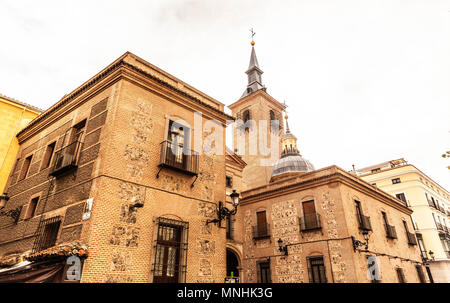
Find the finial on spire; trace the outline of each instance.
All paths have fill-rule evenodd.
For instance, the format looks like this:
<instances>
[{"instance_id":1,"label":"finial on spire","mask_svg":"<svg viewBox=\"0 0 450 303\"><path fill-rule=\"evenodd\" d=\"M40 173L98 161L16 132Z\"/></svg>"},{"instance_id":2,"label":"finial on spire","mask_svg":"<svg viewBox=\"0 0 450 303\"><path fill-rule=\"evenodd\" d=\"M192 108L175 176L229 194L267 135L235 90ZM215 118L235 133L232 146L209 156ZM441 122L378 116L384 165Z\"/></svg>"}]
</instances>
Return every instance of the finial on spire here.
<instances>
[{"instance_id":1,"label":"finial on spire","mask_svg":"<svg viewBox=\"0 0 450 303\"><path fill-rule=\"evenodd\" d=\"M252 42L251 40L251 45L254 46L255 45L254 38L252 37L254 37L256 33L254 31L252 27L250 30L251 34Z\"/></svg>"}]
</instances>

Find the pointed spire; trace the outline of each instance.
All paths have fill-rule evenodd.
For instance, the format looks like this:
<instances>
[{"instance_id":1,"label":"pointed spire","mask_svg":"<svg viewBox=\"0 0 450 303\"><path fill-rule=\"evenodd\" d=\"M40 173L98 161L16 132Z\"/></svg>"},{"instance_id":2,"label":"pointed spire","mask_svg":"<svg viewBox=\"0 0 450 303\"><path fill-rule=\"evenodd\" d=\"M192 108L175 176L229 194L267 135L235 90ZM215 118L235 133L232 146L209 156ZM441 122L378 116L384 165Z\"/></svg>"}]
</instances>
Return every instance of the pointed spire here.
<instances>
[{"instance_id":1,"label":"pointed spire","mask_svg":"<svg viewBox=\"0 0 450 303\"><path fill-rule=\"evenodd\" d=\"M246 89L241 97L242 98L256 91L261 89L265 89L264 84L263 86L261 76L264 72L260 69L256 54L254 44L255 46L255 42L253 40L253 36L256 34L251 29L252 35L252 39L251 43L252 47L249 66L247 71L245 72L248 76L248 82L247 89Z\"/></svg>"},{"instance_id":2,"label":"pointed spire","mask_svg":"<svg viewBox=\"0 0 450 303\"><path fill-rule=\"evenodd\" d=\"M285 117L286 125L286 132L283 136L281 140L282 148L282 157L289 155L296 154L300 154L298 150L297 142L297 138L290 132L288 121L288 116L286 112L284 119Z\"/></svg>"},{"instance_id":3,"label":"pointed spire","mask_svg":"<svg viewBox=\"0 0 450 303\"><path fill-rule=\"evenodd\" d=\"M259 66L254 46L252 46L251 57L250 56L250 61L249 65L248 70L250 70L255 67L259 69Z\"/></svg>"},{"instance_id":4,"label":"pointed spire","mask_svg":"<svg viewBox=\"0 0 450 303\"><path fill-rule=\"evenodd\" d=\"M289 133L290 133L290 131L288 121L288 116L286 112L285 116L286 124L286 132Z\"/></svg>"}]
</instances>

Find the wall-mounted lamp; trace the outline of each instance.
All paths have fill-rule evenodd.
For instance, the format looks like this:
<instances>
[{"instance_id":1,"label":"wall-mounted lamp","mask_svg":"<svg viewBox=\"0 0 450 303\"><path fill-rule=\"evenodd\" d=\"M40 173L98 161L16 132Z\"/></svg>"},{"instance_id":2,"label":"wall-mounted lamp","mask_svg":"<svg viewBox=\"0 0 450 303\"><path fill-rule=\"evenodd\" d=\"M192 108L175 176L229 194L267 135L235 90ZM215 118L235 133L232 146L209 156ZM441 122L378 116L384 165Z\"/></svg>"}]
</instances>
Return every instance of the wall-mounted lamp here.
<instances>
[{"instance_id":1,"label":"wall-mounted lamp","mask_svg":"<svg viewBox=\"0 0 450 303\"><path fill-rule=\"evenodd\" d=\"M130 211L133 211L138 208L142 208L144 205L144 204L140 202L136 202L136 203L132 205L129 207Z\"/></svg>"},{"instance_id":2,"label":"wall-mounted lamp","mask_svg":"<svg viewBox=\"0 0 450 303\"><path fill-rule=\"evenodd\" d=\"M365 231L362 232L365 242L363 242L359 240L356 240L352 235L352 240L354 251L355 251L360 248L358 247L364 246L366 251L367 250L368 250L369 232L365 230Z\"/></svg>"},{"instance_id":3,"label":"wall-mounted lamp","mask_svg":"<svg viewBox=\"0 0 450 303\"><path fill-rule=\"evenodd\" d=\"M278 241L279 251L283 253L284 253L285 256L289 255L288 254L288 249L287 245L284 245L283 247L283 241L280 237Z\"/></svg>"},{"instance_id":4,"label":"wall-mounted lamp","mask_svg":"<svg viewBox=\"0 0 450 303\"><path fill-rule=\"evenodd\" d=\"M219 206L217 209L217 218L210 220L205 221L207 226L210 223L219 223L219 228L221 225L221 221L227 217L234 215L237 213L237 208L239 204L239 194L235 191L237 190L233 190L233 191L230 195L230 197L232 201L233 206L233 210L229 210L228 208L224 207L222 202L220 200L219 202Z\"/></svg>"},{"instance_id":5,"label":"wall-mounted lamp","mask_svg":"<svg viewBox=\"0 0 450 303\"><path fill-rule=\"evenodd\" d=\"M9 200L9 196L5 192L4 194L0 196L0 216L5 216L13 218L15 223L17 223L19 219L21 211L21 207L20 206L15 209L6 211L1 210L5 207L7 201Z\"/></svg>"},{"instance_id":6,"label":"wall-mounted lamp","mask_svg":"<svg viewBox=\"0 0 450 303\"><path fill-rule=\"evenodd\" d=\"M435 259L434 254L434 252L430 250L429 253L430 256L432 261L436 260Z\"/></svg>"}]
</instances>

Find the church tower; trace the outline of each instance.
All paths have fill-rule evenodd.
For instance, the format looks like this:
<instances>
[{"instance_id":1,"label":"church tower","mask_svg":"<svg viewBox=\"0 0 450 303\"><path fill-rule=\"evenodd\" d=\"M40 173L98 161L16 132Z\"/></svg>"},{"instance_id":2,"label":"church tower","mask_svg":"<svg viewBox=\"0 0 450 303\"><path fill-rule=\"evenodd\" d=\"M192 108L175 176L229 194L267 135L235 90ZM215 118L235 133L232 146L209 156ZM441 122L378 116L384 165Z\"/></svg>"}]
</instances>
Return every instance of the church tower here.
<instances>
[{"instance_id":1,"label":"church tower","mask_svg":"<svg viewBox=\"0 0 450 303\"><path fill-rule=\"evenodd\" d=\"M256 54L255 47L255 43L252 39L251 46L251 53L249 66L246 72L248 80L247 86L239 100L228 106L231 110L233 116L237 121L233 130L233 146L234 152L241 156L247 164L243 172L243 190L244 190L268 184L270 180L273 166L280 157L281 153L281 145L280 138L284 135L282 113L285 108L285 106L267 93L266 87L262 84L262 76L263 72L259 65Z\"/></svg>"}]
</instances>

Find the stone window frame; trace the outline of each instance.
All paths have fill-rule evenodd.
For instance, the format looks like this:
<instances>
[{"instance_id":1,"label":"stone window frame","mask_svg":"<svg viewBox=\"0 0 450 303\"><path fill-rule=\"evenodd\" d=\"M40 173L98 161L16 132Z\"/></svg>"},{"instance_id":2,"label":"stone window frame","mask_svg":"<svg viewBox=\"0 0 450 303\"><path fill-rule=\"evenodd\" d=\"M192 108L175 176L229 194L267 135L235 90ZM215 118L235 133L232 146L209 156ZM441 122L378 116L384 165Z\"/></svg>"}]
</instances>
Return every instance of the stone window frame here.
<instances>
[{"instance_id":1,"label":"stone window frame","mask_svg":"<svg viewBox=\"0 0 450 303\"><path fill-rule=\"evenodd\" d=\"M54 159L55 154L57 151L57 139L54 139L49 142L49 143L45 145L45 149L41 158L41 163L39 171L41 172L42 171L52 166L52 163ZM47 151L47 148L54 143L54 147L49 160L48 158L48 164L45 168L44 166L43 168L45 155Z\"/></svg>"},{"instance_id":2,"label":"stone window frame","mask_svg":"<svg viewBox=\"0 0 450 303\"><path fill-rule=\"evenodd\" d=\"M163 138L162 142L168 140L168 136L169 128L170 121L176 122L187 128L189 128L190 132L189 136L189 140L187 141L188 145L186 148L192 149L191 147L196 145L194 144L193 143L193 134L195 133L195 129L194 126L190 125L188 121L187 121L183 118L177 115L172 115L166 114L165 116L164 127L164 131Z\"/></svg>"},{"instance_id":3,"label":"stone window frame","mask_svg":"<svg viewBox=\"0 0 450 303\"><path fill-rule=\"evenodd\" d=\"M150 259L149 282L153 284L154 278L155 267L156 257L156 249L158 240L158 236L160 220L166 220L170 221L179 222L179 226L181 227L181 233L180 238L181 238L179 267L181 268L178 274L178 283L186 283L187 273L187 268L188 266L187 259L189 247L189 221L185 221L180 217L176 215L172 214L166 214L158 216L154 216L152 222L153 231L152 240L153 244L150 253Z\"/></svg>"},{"instance_id":4,"label":"stone window frame","mask_svg":"<svg viewBox=\"0 0 450 303\"><path fill-rule=\"evenodd\" d=\"M272 264L270 256L262 259L256 260L257 282L258 283L264 283L262 282L261 281L261 272L260 265L263 264L269 264L269 277L270 281L266 283L272 283Z\"/></svg>"},{"instance_id":5,"label":"stone window frame","mask_svg":"<svg viewBox=\"0 0 450 303\"><path fill-rule=\"evenodd\" d=\"M20 169L17 183L22 181L28 178L29 173L30 169L31 166L35 157L35 152L31 152L27 154L23 157L24 160L21 166L21 169ZM21 178L27 157L28 158L31 157L30 162L28 165L27 171L25 175Z\"/></svg>"},{"instance_id":6,"label":"stone window frame","mask_svg":"<svg viewBox=\"0 0 450 303\"><path fill-rule=\"evenodd\" d=\"M396 198L402 201L403 202L405 202L406 206L409 207L410 207L410 205L407 198L406 192L399 192L394 194ZM401 195L399 194L403 194L405 199L405 201L404 201L397 197L397 195Z\"/></svg>"},{"instance_id":7,"label":"stone window frame","mask_svg":"<svg viewBox=\"0 0 450 303\"><path fill-rule=\"evenodd\" d=\"M328 260L327 261L326 254L325 254L317 252L314 252L306 256L307 271L308 277L308 282L310 283L314 283L311 281L312 275L311 260L322 258L324 271L324 275L325 281L318 283L328 283L329 279L327 271L328 271L328 269L326 265Z\"/></svg>"},{"instance_id":8,"label":"stone window frame","mask_svg":"<svg viewBox=\"0 0 450 303\"><path fill-rule=\"evenodd\" d=\"M42 200L42 192L40 192L38 193L34 194L28 199L28 203L26 205L26 209L25 211L23 220L29 220L35 217L36 217L36 213ZM38 202L36 204L35 210L33 216L27 217L28 215L30 205L32 200L36 198L39 198Z\"/></svg>"}]
</instances>

